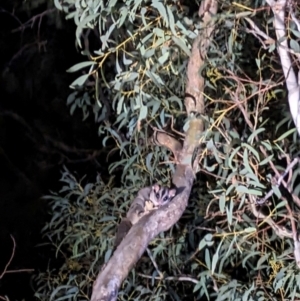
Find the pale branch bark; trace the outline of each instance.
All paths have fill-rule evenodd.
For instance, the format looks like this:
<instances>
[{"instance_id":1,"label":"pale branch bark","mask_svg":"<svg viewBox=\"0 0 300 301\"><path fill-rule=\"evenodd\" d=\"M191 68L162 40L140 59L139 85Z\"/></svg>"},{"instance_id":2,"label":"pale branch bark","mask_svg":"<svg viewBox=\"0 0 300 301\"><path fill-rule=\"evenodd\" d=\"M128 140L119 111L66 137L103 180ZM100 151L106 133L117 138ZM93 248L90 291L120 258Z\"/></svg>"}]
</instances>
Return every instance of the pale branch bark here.
<instances>
[{"instance_id":1,"label":"pale branch bark","mask_svg":"<svg viewBox=\"0 0 300 301\"><path fill-rule=\"evenodd\" d=\"M189 116L192 112L196 112L202 114L204 113L204 100L203 96L204 88L204 79L201 74L200 71L204 64L206 57L209 45L211 41L211 36L214 29L215 18L217 11L218 6L218 2L214 0L206 0L201 2L198 14L202 21L200 25L201 30L198 35L195 39L193 43L192 49L191 56L189 60L187 72L187 81L185 103L186 110Z\"/></svg>"},{"instance_id":2,"label":"pale branch bark","mask_svg":"<svg viewBox=\"0 0 300 301\"><path fill-rule=\"evenodd\" d=\"M177 276L173 276L165 277L164 280L167 281L186 281L191 282L195 284L198 284L199 282L199 280L186 275L182 276L184 275L180 276L179 275ZM153 275L147 275L140 273L138 273L138 275L144 278L151 279L161 280L161 278L159 277L153 277Z\"/></svg>"},{"instance_id":3,"label":"pale branch bark","mask_svg":"<svg viewBox=\"0 0 300 301\"><path fill-rule=\"evenodd\" d=\"M274 27L276 32L277 42L277 49L286 81L286 84L288 92L288 100L291 114L297 130L299 136L300 134L300 100L299 77L298 73L298 79L293 68L293 63L290 54L290 50L287 39L287 33L285 23L285 13L287 2L287 0L280 0L276 1L272 0L265 0L270 6L273 12L274 16Z\"/></svg>"},{"instance_id":4,"label":"pale branch bark","mask_svg":"<svg viewBox=\"0 0 300 301\"><path fill-rule=\"evenodd\" d=\"M243 18L248 22L252 29L253 30L248 30L247 28L247 32L251 33L260 41L263 46L264 49L268 49L269 46L266 45L274 44L275 43L274 39L273 39L264 32L261 30L259 28L254 22L254 21L247 17ZM261 39L262 38L264 39Z\"/></svg>"},{"instance_id":5,"label":"pale branch bark","mask_svg":"<svg viewBox=\"0 0 300 301\"><path fill-rule=\"evenodd\" d=\"M179 219L182 215L187 205L190 193L193 183L196 169L192 160L197 149L200 143L200 136L204 129L203 120L194 116L194 113L204 114L204 108L203 92L204 88L204 80L200 73L211 39L211 35L214 28L214 16L217 10L217 0L205 0L201 3L199 14L202 18L201 29L198 36L193 43L193 48L187 73L187 82L186 93L192 95L185 98L185 103L188 116L191 117L188 130L182 148L181 143L177 142L165 133L160 133L155 138L159 144L167 147L173 151L177 161L176 170L173 176L173 183L178 187L184 187L184 190L178 195L168 204L156 210L145 216L136 224L131 229L118 247L109 261L101 270L94 284L91 301L113 301L117 300L118 291L123 281L147 248L149 242L161 232L170 229Z\"/></svg>"},{"instance_id":6,"label":"pale branch bark","mask_svg":"<svg viewBox=\"0 0 300 301\"><path fill-rule=\"evenodd\" d=\"M107 264L98 276L94 284L92 299L93 301L116 300L118 291L123 281L147 248L149 242L161 232L167 230L177 222L185 210L194 178L192 170L184 167L185 173L180 180L180 182L185 184L185 190L177 196L168 204L150 213L142 218L138 223L133 226L120 244Z\"/></svg>"},{"instance_id":7,"label":"pale branch bark","mask_svg":"<svg viewBox=\"0 0 300 301\"><path fill-rule=\"evenodd\" d=\"M196 173L197 172L199 157L199 149L201 134L204 130L204 120L198 117L204 114L204 79L201 73L201 68L204 66L209 46L211 42L212 34L215 27L216 15L218 7L218 2L215 0L205 0L201 2L198 14L202 21L200 24L200 31L193 43L192 48L191 56L189 60L187 71L187 81L186 92L184 101L188 116L191 117L188 130L179 159L182 164L190 164Z\"/></svg>"},{"instance_id":8,"label":"pale branch bark","mask_svg":"<svg viewBox=\"0 0 300 301\"><path fill-rule=\"evenodd\" d=\"M287 32L285 22L285 14L287 6L287 0L280 0L276 1L272 0L265 0L271 8L274 15L274 20L273 22L277 39L277 48L286 82L286 86L288 91L288 100L291 114L299 136L300 136L300 89L299 85L300 77L299 71L297 76L293 68L293 63L291 57L292 49L290 49L287 38ZM283 236L293 238L294 244L294 253L296 264L300 269L300 238L297 231L290 207L286 201L286 206L288 210L292 228L292 231L288 231L285 227L280 227L269 217L267 221L277 234ZM292 7L292 3L289 3L289 12L299 30L299 22L296 18ZM293 56L299 60L299 54L294 54Z\"/></svg>"},{"instance_id":9,"label":"pale branch bark","mask_svg":"<svg viewBox=\"0 0 300 301\"><path fill-rule=\"evenodd\" d=\"M168 149L173 153L175 161L174 163L178 164L179 160L178 162L179 155L182 149L182 145L178 140L171 136L166 132L155 128L153 128L154 132L152 136L149 140L150 144L158 145L164 147Z\"/></svg>"},{"instance_id":10,"label":"pale branch bark","mask_svg":"<svg viewBox=\"0 0 300 301\"><path fill-rule=\"evenodd\" d=\"M289 54L297 55L293 50L288 47L286 36L286 30L285 26L284 21L286 6L286 0L281 0L277 1L271 0L266 0L272 9L274 16L274 25L278 42L277 43L278 52L282 63L284 63L283 68L284 73L288 90L288 96L290 108L294 121L297 127L296 122L299 122L298 113L294 111L297 109L299 101L299 84L296 82L299 81L299 76L298 74L298 80L292 67L292 62ZM258 35L265 38L265 44L270 44L275 43L275 40L270 37L259 29L250 18L244 18L249 24L252 28L254 32L251 32L256 36ZM300 207L300 201L298 197L294 195L286 181L282 179L282 184L290 193L295 203ZM300 29L300 22L297 20L293 11L293 7L290 3L289 8L289 12L299 31ZM276 177L280 178L280 174L276 168L272 161L268 162L275 173ZM250 123L248 116L242 111L246 121L252 130L255 128ZM269 156L268 155L264 147L260 145L260 150L265 157ZM291 92L296 92L294 94Z\"/></svg>"}]
</instances>

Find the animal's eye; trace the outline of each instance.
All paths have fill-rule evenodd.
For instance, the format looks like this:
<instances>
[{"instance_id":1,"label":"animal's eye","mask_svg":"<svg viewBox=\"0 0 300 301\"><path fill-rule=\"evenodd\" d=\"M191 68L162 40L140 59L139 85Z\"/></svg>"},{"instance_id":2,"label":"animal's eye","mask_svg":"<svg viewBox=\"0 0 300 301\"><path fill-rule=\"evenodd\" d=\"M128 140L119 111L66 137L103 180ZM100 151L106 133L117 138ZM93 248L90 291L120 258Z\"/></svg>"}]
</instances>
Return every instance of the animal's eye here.
<instances>
[{"instance_id":1,"label":"animal's eye","mask_svg":"<svg viewBox=\"0 0 300 301\"><path fill-rule=\"evenodd\" d=\"M168 200L168 196L166 196L163 198L163 202L169 201Z\"/></svg>"},{"instance_id":2,"label":"animal's eye","mask_svg":"<svg viewBox=\"0 0 300 301\"><path fill-rule=\"evenodd\" d=\"M160 196L159 193L156 193L156 197L158 200Z\"/></svg>"}]
</instances>

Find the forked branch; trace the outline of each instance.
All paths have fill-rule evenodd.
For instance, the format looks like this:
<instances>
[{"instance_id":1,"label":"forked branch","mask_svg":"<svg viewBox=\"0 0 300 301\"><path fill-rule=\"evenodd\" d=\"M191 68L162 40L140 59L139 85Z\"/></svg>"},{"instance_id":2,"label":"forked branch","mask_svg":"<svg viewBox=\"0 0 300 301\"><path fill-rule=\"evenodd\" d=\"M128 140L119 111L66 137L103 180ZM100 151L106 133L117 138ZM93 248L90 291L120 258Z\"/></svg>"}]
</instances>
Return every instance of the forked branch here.
<instances>
[{"instance_id":1,"label":"forked branch","mask_svg":"<svg viewBox=\"0 0 300 301\"><path fill-rule=\"evenodd\" d=\"M217 11L217 1L213 0L206 0L201 3L199 11L199 15L202 19L201 26L198 37L194 41L187 73L187 82L185 104L188 117L191 119L182 148L179 142L174 142L174 138L168 138L168 134L160 133L159 140L159 145L172 145L171 150L176 152L177 161L176 169L173 179L173 183L178 187L184 187L184 190L178 195L168 204L163 206L140 219L130 230L108 262L100 272L93 286L92 301L113 301L117 299L118 291L123 281L147 248L150 241L161 232L167 230L177 222L185 210L193 183L195 170L192 160L195 151L199 145L199 137L203 130L203 120L197 116L203 114L204 110L203 92L204 88L204 80L200 73L201 67L203 66L209 44L214 27L215 15ZM172 139L168 141L163 141L163 139Z\"/></svg>"}]
</instances>

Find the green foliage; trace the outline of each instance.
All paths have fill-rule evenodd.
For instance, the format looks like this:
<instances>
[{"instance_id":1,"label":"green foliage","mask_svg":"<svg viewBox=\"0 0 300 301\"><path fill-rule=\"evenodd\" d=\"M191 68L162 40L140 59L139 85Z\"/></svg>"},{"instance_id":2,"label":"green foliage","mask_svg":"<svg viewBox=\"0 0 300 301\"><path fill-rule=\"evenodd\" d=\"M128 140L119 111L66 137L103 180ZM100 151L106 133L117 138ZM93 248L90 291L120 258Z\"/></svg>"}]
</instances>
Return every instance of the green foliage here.
<instances>
[{"instance_id":1,"label":"green foliage","mask_svg":"<svg viewBox=\"0 0 300 301\"><path fill-rule=\"evenodd\" d=\"M54 194L45 198L49 200L52 218L50 222L45 225L43 232L49 241L49 245L55 247L56 256L59 260L63 259L64 263L60 267L58 272L54 269L50 269L46 272L37 276L38 289L36 291L36 296L41 300L49 300L49 287L54 287L51 291L51 300L58 300L63 297L67 299L80 298L88 299L87 293L91 293L90 288L92 284L93 278L99 271L99 265L103 265L111 256L116 225L118 218L126 212L129 203L133 195L137 193L137 187L129 187L126 189L111 188L110 184L105 185L99 176L95 184L89 183L83 185L84 179L79 182L65 169L61 179L64 184L58 195Z\"/></svg>"},{"instance_id":2,"label":"green foliage","mask_svg":"<svg viewBox=\"0 0 300 301\"><path fill-rule=\"evenodd\" d=\"M300 275L292 256L293 249L292 240L279 238L265 221L254 217L248 196L262 197L272 188L275 193L268 204L258 209L277 223L290 226L286 208L285 192L273 182L274 170L270 163L281 173L291 159L299 154L299 143L288 109L282 78L281 67L277 57L274 44L270 43L264 49L256 37L249 32L246 17L252 18L259 27L272 36L274 32L269 11L261 9L252 15L253 9L264 7L265 1L223 1L218 17L218 26L205 65L200 71L205 77L206 130L201 134L201 142L204 146L200 161L201 179L196 181L187 209L181 221L168 233L161 234L150 246L158 266L165 276L162 280L147 256L143 257L124 283L119 296L119 300L170 300L169 294L176 300L292 300L300 297L297 285ZM81 108L85 119L94 114L105 147L109 141L114 140L114 151L118 151L122 159L110 165L111 173L122 167L124 188L120 189L105 185L101 180L83 187L65 171L63 179L67 184L59 194L51 197L53 219L44 229L59 258L66 258L59 271L52 270L36 277L38 298L45 301L51 293L52 300L69 299L88 299L98 267L110 257L117 217L124 216L129 202L140 187L145 186L146 178L159 179L165 184L174 168L168 151L148 145L149 125L168 130L172 117L177 128L184 129L183 104L186 71L192 40L198 33L198 17L189 15L188 2L168 1L54 1L57 7L77 24L76 36L77 44L83 47L83 54L89 58L70 68L69 72L85 71L70 85L74 90L67 100L72 112ZM95 28L100 46L96 49L85 48L87 40L82 35ZM296 167L289 183L295 195L299 195L300 186L298 176L300 168ZM297 51L295 40L291 45ZM293 26L294 36L299 35Z\"/></svg>"},{"instance_id":3,"label":"green foliage","mask_svg":"<svg viewBox=\"0 0 300 301\"><path fill-rule=\"evenodd\" d=\"M87 70L70 85L75 91L71 93L67 101L72 115L76 109L82 110L84 120L93 114L96 122L99 122L99 134L104 136L103 145L110 137L116 140L116 147L126 159L117 164L125 166L123 175L136 164L145 165L144 158L150 156L154 157L148 146L142 148L138 141L144 140L143 145L147 144L148 124L161 128L169 124L171 118L182 118L185 77L185 73L192 40L196 35L196 19L188 16L188 6L181 6L177 1L169 1L164 3L159 1L128 1L124 2L110 1L55 1L56 7L65 12L68 19L72 18L77 25L76 36L76 41L79 46L84 48L83 54L87 56L87 61L78 64L68 69L68 73ZM98 49L86 49L82 38L88 28L96 28L100 45ZM126 161L128 157L132 158L130 162ZM167 157L165 161L171 161Z\"/></svg>"}]
</instances>

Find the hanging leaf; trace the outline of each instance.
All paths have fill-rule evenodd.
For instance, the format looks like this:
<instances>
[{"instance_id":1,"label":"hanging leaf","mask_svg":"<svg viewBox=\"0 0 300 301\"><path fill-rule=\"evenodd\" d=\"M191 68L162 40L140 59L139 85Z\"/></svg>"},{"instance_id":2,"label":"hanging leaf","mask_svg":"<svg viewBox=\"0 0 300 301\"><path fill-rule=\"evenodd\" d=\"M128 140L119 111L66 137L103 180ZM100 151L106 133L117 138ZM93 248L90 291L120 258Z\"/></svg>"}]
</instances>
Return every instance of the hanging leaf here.
<instances>
[{"instance_id":1,"label":"hanging leaf","mask_svg":"<svg viewBox=\"0 0 300 301\"><path fill-rule=\"evenodd\" d=\"M91 74L86 74L81 76L71 83L70 87L73 88L79 87L84 85L85 81L87 80L90 75Z\"/></svg>"},{"instance_id":2,"label":"hanging leaf","mask_svg":"<svg viewBox=\"0 0 300 301\"><path fill-rule=\"evenodd\" d=\"M71 73L74 72L75 72L88 66L96 65L95 64L95 62L87 61L89 62L82 62L74 65L70 68L65 71Z\"/></svg>"}]
</instances>

